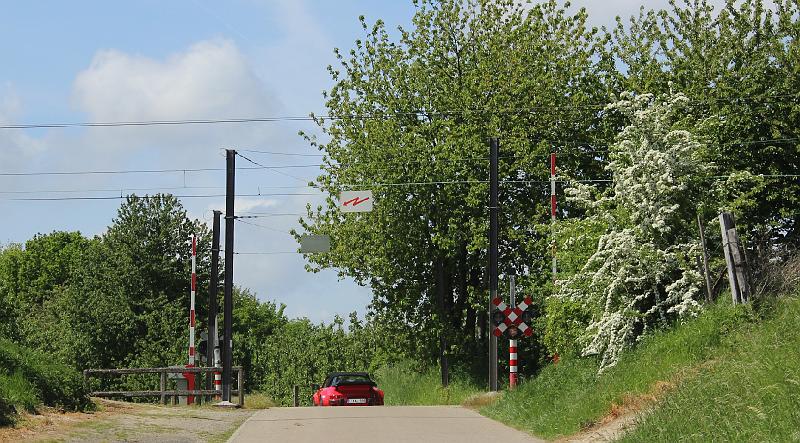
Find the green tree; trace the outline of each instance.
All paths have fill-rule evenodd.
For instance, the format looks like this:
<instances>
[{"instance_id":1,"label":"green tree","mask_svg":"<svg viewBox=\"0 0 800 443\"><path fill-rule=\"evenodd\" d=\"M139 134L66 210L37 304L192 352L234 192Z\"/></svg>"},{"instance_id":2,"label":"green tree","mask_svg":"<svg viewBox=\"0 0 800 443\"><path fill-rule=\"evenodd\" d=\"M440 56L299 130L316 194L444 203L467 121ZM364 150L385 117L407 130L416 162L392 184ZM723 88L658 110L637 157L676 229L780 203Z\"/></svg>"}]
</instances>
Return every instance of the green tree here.
<instances>
[{"instance_id":1,"label":"green tree","mask_svg":"<svg viewBox=\"0 0 800 443\"><path fill-rule=\"evenodd\" d=\"M365 35L347 55L336 51L341 67L329 69L335 85L326 95L329 119L316 119L328 140L324 145L311 136L309 142L326 152L324 172L316 182L332 197L324 207L310 208L305 231L332 236L332 252L309 257L312 270L330 266L372 288L375 295L372 307L379 317L392 319L410 350L428 360L439 359L447 383L448 355L463 363L482 362L475 340L480 330L477 313L485 308L488 297L481 281L487 260L488 136L501 137L502 215L501 250L503 273L530 274L528 287L539 286L550 280L541 272L547 265L549 231L540 225L547 220L546 155L556 146L570 146L562 164L578 177L603 173L592 154L580 156L610 134L595 107L611 97L604 70L614 68L595 29L587 27L585 10L571 16L553 0L524 8L511 1L418 1L412 30L400 29L396 42L379 19L372 25L360 18ZM341 215L333 200L340 191L353 188L372 189L377 200L373 213Z\"/></svg>"},{"instance_id":2,"label":"green tree","mask_svg":"<svg viewBox=\"0 0 800 443\"><path fill-rule=\"evenodd\" d=\"M798 245L800 182L796 176L800 170L800 110L797 92L800 88L800 6L796 1L780 0L774 2L729 0L717 11L705 0L672 0L666 10L643 12L625 27L621 19L613 33L612 51L622 67L616 76L617 89L660 95L675 91L684 92L692 102L683 115L686 121L697 123L708 148L703 159L717 166L717 176L730 178L708 181L717 191L716 198L697 208L708 218L715 217L720 210L734 211L739 229L750 241ZM753 248L753 253L771 248Z\"/></svg>"}]
</instances>

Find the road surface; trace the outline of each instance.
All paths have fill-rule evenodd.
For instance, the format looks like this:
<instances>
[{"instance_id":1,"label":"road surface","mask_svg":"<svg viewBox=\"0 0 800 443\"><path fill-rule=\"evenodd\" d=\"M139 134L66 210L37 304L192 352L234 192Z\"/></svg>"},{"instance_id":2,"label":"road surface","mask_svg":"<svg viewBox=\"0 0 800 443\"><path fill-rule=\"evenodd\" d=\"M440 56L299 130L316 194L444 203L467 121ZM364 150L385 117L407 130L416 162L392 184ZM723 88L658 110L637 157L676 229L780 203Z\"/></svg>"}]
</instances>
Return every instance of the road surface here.
<instances>
[{"instance_id":1,"label":"road surface","mask_svg":"<svg viewBox=\"0 0 800 443\"><path fill-rule=\"evenodd\" d=\"M274 408L258 411L252 416L234 433L229 442L242 443L270 441L279 442L345 442L350 443L373 442L411 442L415 443L436 442L476 442L485 443L492 442L515 443L539 441L524 433L482 416L475 411L455 406L435 406L397 407L384 406L380 407L322 407Z\"/></svg>"}]
</instances>

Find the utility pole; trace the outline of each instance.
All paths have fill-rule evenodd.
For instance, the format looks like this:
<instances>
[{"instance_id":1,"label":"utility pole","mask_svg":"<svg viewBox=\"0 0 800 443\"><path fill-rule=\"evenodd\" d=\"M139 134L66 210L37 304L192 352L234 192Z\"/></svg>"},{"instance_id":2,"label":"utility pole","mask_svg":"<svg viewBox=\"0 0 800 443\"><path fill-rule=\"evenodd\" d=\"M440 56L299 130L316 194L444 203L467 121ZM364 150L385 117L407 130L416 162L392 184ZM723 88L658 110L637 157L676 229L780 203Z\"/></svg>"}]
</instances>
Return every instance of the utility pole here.
<instances>
[{"instance_id":1,"label":"utility pole","mask_svg":"<svg viewBox=\"0 0 800 443\"><path fill-rule=\"evenodd\" d=\"M213 218L211 260L208 312L208 319L207 362L208 366L217 367L220 365L220 351L217 318L217 313L218 309L217 302L219 281L218 283L220 242L220 223L221 211L213 210ZM207 379L206 390L217 389L217 380L221 381L220 373L216 372L207 374Z\"/></svg>"},{"instance_id":2,"label":"utility pole","mask_svg":"<svg viewBox=\"0 0 800 443\"><path fill-rule=\"evenodd\" d=\"M235 161L236 151L232 149L226 149L226 203L225 226L224 301L224 327L223 346L222 403L228 405L231 401L232 347L233 273L234 257L234 226L235 218L234 209L235 187Z\"/></svg>"},{"instance_id":3,"label":"utility pole","mask_svg":"<svg viewBox=\"0 0 800 443\"><path fill-rule=\"evenodd\" d=\"M498 231L499 227L498 212L498 178L499 142L497 138L493 137L490 141L490 205L489 209L490 215L489 238L489 286L490 294L488 308L488 317L491 318L493 306L491 301L497 297L498 293ZM498 367L497 338L494 334L490 334L489 359L489 382L491 391L498 391Z\"/></svg>"},{"instance_id":4,"label":"utility pole","mask_svg":"<svg viewBox=\"0 0 800 443\"><path fill-rule=\"evenodd\" d=\"M555 292L555 286L557 282L557 262L556 249L557 245L556 240L556 212L557 208L556 193L556 154L554 151L550 156L550 174L551 196L551 237L552 245L551 243L552 257L552 276Z\"/></svg>"}]
</instances>

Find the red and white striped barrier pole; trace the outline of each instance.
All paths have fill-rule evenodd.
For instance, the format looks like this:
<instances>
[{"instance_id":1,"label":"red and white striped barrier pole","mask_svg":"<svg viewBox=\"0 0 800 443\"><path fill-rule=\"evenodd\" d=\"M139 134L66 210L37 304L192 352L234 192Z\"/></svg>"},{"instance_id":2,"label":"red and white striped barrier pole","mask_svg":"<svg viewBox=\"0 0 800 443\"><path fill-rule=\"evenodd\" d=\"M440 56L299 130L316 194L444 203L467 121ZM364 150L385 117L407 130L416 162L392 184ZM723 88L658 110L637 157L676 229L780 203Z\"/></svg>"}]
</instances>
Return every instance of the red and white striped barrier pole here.
<instances>
[{"instance_id":1,"label":"red and white striped barrier pole","mask_svg":"<svg viewBox=\"0 0 800 443\"><path fill-rule=\"evenodd\" d=\"M509 339L509 390L515 389L517 382L518 363L517 352L517 339ZM516 293L515 276L511 275L510 278L510 301L512 309L516 308L515 304L516 302ZM516 314L521 316L521 311L520 314Z\"/></svg>"},{"instance_id":2,"label":"red and white striped barrier pole","mask_svg":"<svg viewBox=\"0 0 800 443\"><path fill-rule=\"evenodd\" d=\"M518 362L517 351L517 339L510 339L509 342L509 389L515 389L517 385Z\"/></svg>"},{"instance_id":3,"label":"red and white striped barrier pole","mask_svg":"<svg viewBox=\"0 0 800 443\"><path fill-rule=\"evenodd\" d=\"M191 282L190 305L189 338L188 367L195 367L195 306L196 284L196 237L193 233L191 241ZM191 373L187 375L188 387L189 391L195 389L195 373ZM187 404L193 404L194 400L194 396L187 396Z\"/></svg>"},{"instance_id":4,"label":"red and white striped barrier pole","mask_svg":"<svg viewBox=\"0 0 800 443\"><path fill-rule=\"evenodd\" d=\"M220 396L222 392L222 379L221 372L217 371L214 374L214 388L217 392L217 396ZM220 351L217 347L214 352L214 367L221 367L221 360Z\"/></svg>"},{"instance_id":5,"label":"red and white striped barrier pole","mask_svg":"<svg viewBox=\"0 0 800 443\"><path fill-rule=\"evenodd\" d=\"M552 250L552 277L554 285L556 284L557 267L556 248L555 228L557 203L556 202L556 154L554 151L550 156L550 173L551 195L551 236L552 242L551 246Z\"/></svg>"}]
</instances>

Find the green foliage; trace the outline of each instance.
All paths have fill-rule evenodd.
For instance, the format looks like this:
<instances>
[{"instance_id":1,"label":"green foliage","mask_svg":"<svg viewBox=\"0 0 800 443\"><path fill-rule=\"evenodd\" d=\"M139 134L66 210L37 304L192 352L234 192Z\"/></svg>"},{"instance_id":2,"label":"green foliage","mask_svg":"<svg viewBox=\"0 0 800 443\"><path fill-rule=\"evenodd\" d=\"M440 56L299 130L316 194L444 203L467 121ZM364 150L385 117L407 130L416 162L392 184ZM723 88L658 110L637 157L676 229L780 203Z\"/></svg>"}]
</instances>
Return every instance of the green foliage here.
<instances>
[{"instance_id":1,"label":"green foliage","mask_svg":"<svg viewBox=\"0 0 800 443\"><path fill-rule=\"evenodd\" d=\"M606 109L619 111L626 117L626 125L611 148L611 161L606 168L611 174L615 185L598 200L593 197L599 193L595 186L577 183L566 191L577 201L583 201L590 219L597 219L596 225L608 224L608 230L597 239L596 249L580 271L568 277L559 288L558 297L584 304L583 311L592 316L585 333L579 337L585 355L601 355L601 370L614 365L623 351L635 343L639 336L655 328L667 326L676 319L694 315L699 310L700 278L692 259L697 254L698 240L692 236L692 215L696 210L694 198L703 199L702 182L708 167L697 155L703 146L691 132L676 128L676 122L689 100L681 94L658 98L648 94L637 95L625 93L620 101L610 105Z\"/></svg>"},{"instance_id":2,"label":"green foliage","mask_svg":"<svg viewBox=\"0 0 800 443\"><path fill-rule=\"evenodd\" d=\"M271 335L263 336L261 345L257 350L254 360L261 376L255 379L253 389L263 392L282 405L289 405L292 401L293 386L298 384L303 404L310 405L311 384L321 384L327 374L336 371L370 371L375 348L371 332L351 323L351 331L345 331L343 319L336 317L333 323L316 325L305 319L292 320L285 323Z\"/></svg>"},{"instance_id":3,"label":"green foliage","mask_svg":"<svg viewBox=\"0 0 800 443\"><path fill-rule=\"evenodd\" d=\"M382 21L369 24L362 20L364 35L349 53L336 51L340 65L328 68L336 85L325 95L330 119L316 120L329 141L322 145L311 136L308 142L326 152L324 172L316 182L331 196L326 205L311 209L303 227L306 232L330 235L333 241L331 253L309 256L311 270L332 267L372 287L375 296L371 308L377 316L398 323L396 338L407 347L404 351L431 364L456 356L459 364L471 365L480 361L473 344L480 327L477 314L486 304L485 282L481 281L487 259L486 166L488 136L502 135L500 175L520 181L503 187L501 206L515 210L502 211L502 272L522 274L521 269L539 269L547 262L547 232L537 228L545 221L547 204L540 182L548 173L542 166L554 140L604 140L605 123L587 103L607 102L609 98L596 57L601 38L587 26L585 11L572 15L554 1L524 7L507 0L493 2L449 0L418 2L412 29L401 29L398 39L393 39ZM339 191L355 187L372 189L377 203L372 213L342 215L333 202ZM579 177L603 173L597 163L580 156L567 156L562 164ZM527 286L533 289L548 278L536 273ZM553 107L544 113L518 112L536 106ZM350 119L348 115L383 115L383 119ZM391 183L428 183L393 187Z\"/></svg>"},{"instance_id":4,"label":"green foliage","mask_svg":"<svg viewBox=\"0 0 800 443\"><path fill-rule=\"evenodd\" d=\"M544 316L537 323L543 335L542 340L549 352L558 354L562 356L577 356L581 354L580 339L584 334L591 318L591 314L583 303L565 298L550 297L546 300Z\"/></svg>"},{"instance_id":5,"label":"green foliage","mask_svg":"<svg viewBox=\"0 0 800 443\"><path fill-rule=\"evenodd\" d=\"M67 410L85 410L92 406L83 383L83 379L80 373L71 368L53 361L48 355L19 346L5 339L0 339L0 424L8 424L13 418L13 412L18 408L31 411L42 404Z\"/></svg>"},{"instance_id":6,"label":"green foliage","mask_svg":"<svg viewBox=\"0 0 800 443\"><path fill-rule=\"evenodd\" d=\"M468 398L481 390L462 374L452 376L448 387L442 387L440 374L435 368L419 369L411 361L405 361L385 366L376 371L374 375L380 389L384 391L385 404L394 406L407 405L460 405Z\"/></svg>"},{"instance_id":7,"label":"green foliage","mask_svg":"<svg viewBox=\"0 0 800 443\"><path fill-rule=\"evenodd\" d=\"M507 392L495 403L482 409L481 413L541 437L552 438L570 435L597 422L612 410L612 405L622 405L627 399L650 395L657 382L676 383L693 371L697 365L724 353L731 345L726 337L732 329L741 330L755 320L747 307L733 307L725 303L710 308L698 317L672 330L660 331L649 336L632 352L624 354L617 365L598 375L599 361L591 358L567 358L554 365L547 366L536 378L525 380L517 390ZM687 420L687 414L681 414L680 419Z\"/></svg>"},{"instance_id":8,"label":"green foliage","mask_svg":"<svg viewBox=\"0 0 800 443\"><path fill-rule=\"evenodd\" d=\"M0 331L9 331L12 339L27 346L44 352L52 358L76 369L96 368L165 366L186 363L187 344L186 340L190 285L190 235L198 235L198 285L202 292L208 280L210 237L207 227L197 221L190 221L180 203L172 196L159 195L146 198L131 196L121 205L117 217L104 235L89 239L78 233L57 232L35 236L22 247L12 246L0 250L0 303ZM156 388L158 381L152 377L125 377L124 381L108 379L96 382L98 387L119 387L120 382L129 388ZM204 297L197 296L197 317L202 318L205 311Z\"/></svg>"},{"instance_id":9,"label":"green foliage","mask_svg":"<svg viewBox=\"0 0 800 443\"><path fill-rule=\"evenodd\" d=\"M700 124L707 146L702 155L717 167L717 174L732 178L707 183L716 193L715 198L702 204L712 217L722 208L736 212L739 235L760 237L762 233L773 240L798 245L797 225L800 182L790 177L758 178L759 174L796 174L800 160L798 155L800 110L797 105L797 92L800 88L799 64L800 60L800 6L796 1L780 0L775 2L726 0L723 7L715 9L706 1L675 1L664 11L645 11L628 24L619 23L612 33L612 50L623 69L614 72L619 89L659 95L681 90L693 103L682 116L686 122Z\"/></svg>"}]
</instances>

